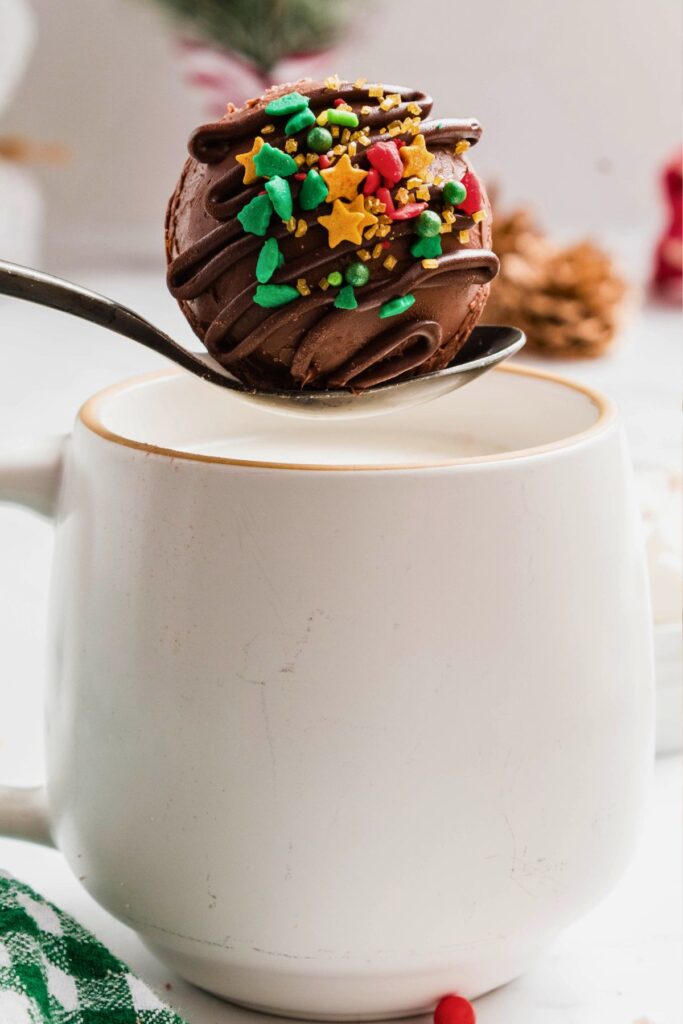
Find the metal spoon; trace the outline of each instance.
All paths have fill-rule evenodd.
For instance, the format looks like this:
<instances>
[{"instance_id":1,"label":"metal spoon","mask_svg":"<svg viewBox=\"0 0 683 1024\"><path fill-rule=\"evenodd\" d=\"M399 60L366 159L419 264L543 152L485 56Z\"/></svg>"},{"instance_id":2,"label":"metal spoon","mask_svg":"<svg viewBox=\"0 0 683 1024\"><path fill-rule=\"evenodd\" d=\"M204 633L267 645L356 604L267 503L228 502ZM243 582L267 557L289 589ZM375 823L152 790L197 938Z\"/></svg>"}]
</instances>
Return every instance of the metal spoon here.
<instances>
[{"instance_id":1,"label":"metal spoon","mask_svg":"<svg viewBox=\"0 0 683 1024\"><path fill-rule=\"evenodd\" d=\"M133 340L159 353L191 373L212 384L226 388L247 400L257 402L275 412L293 415L315 415L326 414L339 417L356 417L380 414L431 400L462 386L516 353L525 343L524 334L516 328L503 326L481 326L476 328L453 364L443 370L393 383L387 383L356 393L345 390L299 391L273 391L253 389L236 379L208 354L187 350L135 312L109 298L53 276L0 259L0 293L59 310L92 322Z\"/></svg>"}]
</instances>

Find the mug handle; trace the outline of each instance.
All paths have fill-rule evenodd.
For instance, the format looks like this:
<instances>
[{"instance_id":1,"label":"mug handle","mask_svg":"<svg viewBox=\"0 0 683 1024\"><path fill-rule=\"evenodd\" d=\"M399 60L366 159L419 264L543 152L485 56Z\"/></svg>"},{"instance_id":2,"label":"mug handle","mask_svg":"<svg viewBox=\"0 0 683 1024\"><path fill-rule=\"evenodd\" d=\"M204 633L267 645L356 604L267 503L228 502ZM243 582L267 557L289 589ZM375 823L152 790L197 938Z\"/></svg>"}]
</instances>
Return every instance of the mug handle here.
<instances>
[{"instance_id":1,"label":"mug handle","mask_svg":"<svg viewBox=\"0 0 683 1024\"><path fill-rule=\"evenodd\" d=\"M51 437L14 442L0 446L0 502L17 504L51 519L55 512L61 476L66 437ZM54 846L47 811L45 787L20 787L0 786L0 835Z\"/></svg>"}]
</instances>

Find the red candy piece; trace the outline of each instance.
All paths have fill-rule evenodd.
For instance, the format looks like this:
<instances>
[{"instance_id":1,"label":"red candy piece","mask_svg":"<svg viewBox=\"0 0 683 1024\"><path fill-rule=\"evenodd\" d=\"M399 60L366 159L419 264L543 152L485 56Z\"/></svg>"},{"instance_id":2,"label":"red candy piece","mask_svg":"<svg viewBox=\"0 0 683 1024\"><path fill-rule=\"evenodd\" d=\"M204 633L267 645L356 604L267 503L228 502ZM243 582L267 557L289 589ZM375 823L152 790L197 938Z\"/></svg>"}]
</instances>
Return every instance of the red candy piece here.
<instances>
[{"instance_id":1,"label":"red candy piece","mask_svg":"<svg viewBox=\"0 0 683 1024\"><path fill-rule=\"evenodd\" d=\"M418 216L426 209L428 204L425 202L419 202L415 203L407 204L394 210L393 214L390 214L392 220L405 220L414 218Z\"/></svg>"},{"instance_id":2,"label":"red candy piece","mask_svg":"<svg viewBox=\"0 0 683 1024\"><path fill-rule=\"evenodd\" d=\"M478 180L472 171L467 171L460 180L468 192L465 201L457 207L467 214L471 214L481 209L483 205L481 190Z\"/></svg>"},{"instance_id":3,"label":"red candy piece","mask_svg":"<svg viewBox=\"0 0 683 1024\"><path fill-rule=\"evenodd\" d=\"M293 175L294 179L299 180L305 180L306 176L308 175L304 172L298 172Z\"/></svg>"},{"instance_id":4,"label":"red candy piece","mask_svg":"<svg viewBox=\"0 0 683 1024\"><path fill-rule=\"evenodd\" d=\"M454 995L450 995L443 998L438 1004L434 1012L434 1024L476 1024L476 1013L471 1003L462 997Z\"/></svg>"},{"instance_id":5,"label":"red candy piece","mask_svg":"<svg viewBox=\"0 0 683 1024\"><path fill-rule=\"evenodd\" d=\"M385 213L391 220L406 220L416 217L426 209L428 204L425 202L407 204L397 209L394 205L393 198L388 188L382 187L377 189L376 196L385 205Z\"/></svg>"},{"instance_id":6,"label":"red candy piece","mask_svg":"<svg viewBox=\"0 0 683 1024\"><path fill-rule=\"evenodd\" d=\"M333 101L335 107L338 107L345 103L344 99L340 97L338 97Z\"/></svg>"},{"instance_id":7,"label":"red candy piece","mask_svg":"<svg viewBox=\"0 0 683 1024\"><path fill-rule=\"evenodd\" d=\"M331 162L329 158L326 154L320 154L318 162L318 166L324 169L331 167Z\"/></svg>"},{"instance_id":8,"label":"red candy piece","mask_svg":"<svg viewBox=\"0 0 683 1024\"><path fill-rule=\"evenodd\" d=\"M403 148L406 144L405 140L399 139L393 139L394 143L397 147L399 149Z\"/></svg>"},{"instance_id":9,"label":"red candy piece","mask_svg":"<svg viewBox=\"0 0 683 1024\"><path fill-rule=\"evenodd\" d=\"M372 167L368 173L363 186L363 195L374 195L381 181L379 172L376 168Z\"/></svg>"},{"instance_id":10,"label":"red candy piece","mask_svg":"<svg viewBox=\"0 0 683 1024\"><path fill-rule=\"evenodd\" d=\"M391 243L387 240L385 240L381 243L384 250L390 248Z\"/></svg>"},{"instance_id":11,"label":"red candy piece","mask_svg":"<svg viewBox=\"0 0 683 1024\"><path fill-rule=\"evenodd\" d=\"M376 190L376 197L385 205L385 214L393 219L395 211L393 199L387 187L381 187Z\"/></svg>"},{"instance_id":12,"label":"red candy piece","mask_svg":"<svg viewBox=\"0 0 683 1024\"><path fill-rule=\"evenodd\" d=\"M367 150L367 156L371 165L378 170L384 179L389 183L389 187L397 183L403 175L403 164L397 146L392 142L377 142Z\"/></svg>"}]
</instances>

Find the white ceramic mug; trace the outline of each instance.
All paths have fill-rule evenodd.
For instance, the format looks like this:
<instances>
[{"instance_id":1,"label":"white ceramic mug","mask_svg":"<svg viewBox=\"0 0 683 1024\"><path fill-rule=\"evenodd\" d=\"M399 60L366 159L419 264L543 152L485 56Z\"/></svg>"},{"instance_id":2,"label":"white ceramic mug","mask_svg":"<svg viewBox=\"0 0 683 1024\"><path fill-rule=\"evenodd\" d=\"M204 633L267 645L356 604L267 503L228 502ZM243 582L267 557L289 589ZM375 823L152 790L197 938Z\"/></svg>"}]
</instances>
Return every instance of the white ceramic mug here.
<instances>
[{"instance_id":1,"label":"white ceramic mug","mask_svg":"<svg viewBox=\"0 0 683 1024\"><path fill-rule=\"evenodd\" d=\"M298 420L274 416L175 372L125 383L99 394L81 409L72 437L4 455L0 477L2 496L55 516L57 534L50 636L47 792L2 790L0 830L57 844L97 902L135 929L160 958L196 984L242 1004L301 1017L358 1019L418 1013L449 991L475 997L520 973L561 928L591 907L613 883L631 854L652 750L650 623L639 525L617 415L606 399L557 377L508 368L426 406L367 421Z\"/></svg>"}]
</instances>

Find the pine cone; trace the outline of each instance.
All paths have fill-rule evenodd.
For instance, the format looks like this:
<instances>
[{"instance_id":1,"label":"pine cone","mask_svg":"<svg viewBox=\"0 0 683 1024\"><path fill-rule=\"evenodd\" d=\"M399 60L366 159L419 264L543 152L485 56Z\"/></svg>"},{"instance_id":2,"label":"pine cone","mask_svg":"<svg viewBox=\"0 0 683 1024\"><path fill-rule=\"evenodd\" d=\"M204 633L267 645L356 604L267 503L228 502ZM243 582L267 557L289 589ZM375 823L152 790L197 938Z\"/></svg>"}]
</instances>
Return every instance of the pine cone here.
<instances>
[{"instance_id":1,"label":"pine cone","mask_svg":"<svg viewBox=\"0 0 683 1024\"><path fill-rule=\"evenodd\" d=\"M561 357L593 357L601 355L614 340L619 326L626 285L617 272L610 257L588 240L563 248L553 245L536 225L527 210L521 209L495 220L494 248L501 261L500 275L494 280L482 323L510 323L521 328L527 335L529 348L545 355Z\"/></svg>"}]
</instances>

